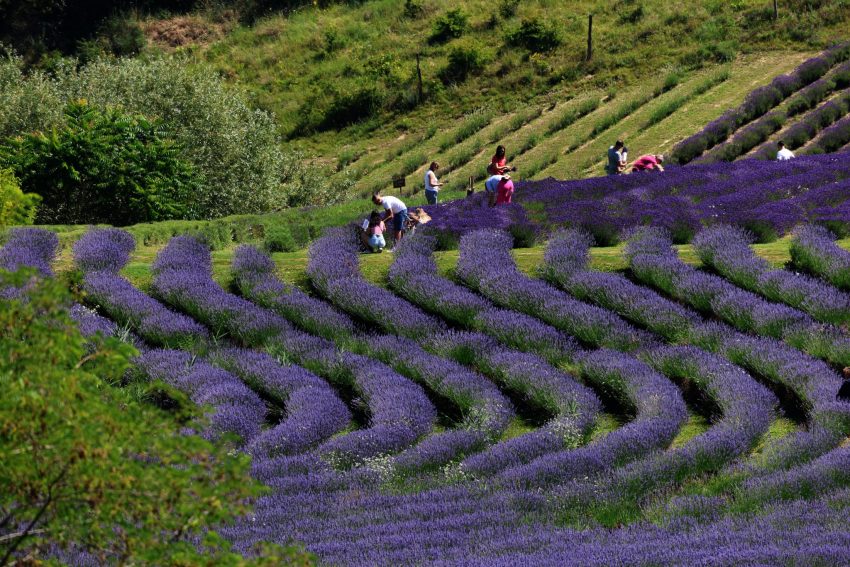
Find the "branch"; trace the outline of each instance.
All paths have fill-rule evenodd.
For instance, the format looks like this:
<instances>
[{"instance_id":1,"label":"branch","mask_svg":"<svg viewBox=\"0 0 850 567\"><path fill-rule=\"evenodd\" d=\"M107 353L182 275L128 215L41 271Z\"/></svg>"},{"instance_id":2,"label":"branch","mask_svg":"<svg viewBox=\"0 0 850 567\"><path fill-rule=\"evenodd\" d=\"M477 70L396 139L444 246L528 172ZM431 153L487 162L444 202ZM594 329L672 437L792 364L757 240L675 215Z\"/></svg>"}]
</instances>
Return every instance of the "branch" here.
<instances>
[{"instance_id":1,"label":"branch","mask_svg":"<svg viewBox=\"0 0 850 567\"><path fill-rule=\"evenodd\" d=\"M2 558L0 558L0 565L6 565L14 553L24 540L32 534L37 532L33 530L34 527L45 513L50 505L53 501L53 489L63 480L71 465L68 461L55 479L49 484L47 497L35 516L24 530L13 535L16 539L10 546Z\"/></svg>"}]
</instances>

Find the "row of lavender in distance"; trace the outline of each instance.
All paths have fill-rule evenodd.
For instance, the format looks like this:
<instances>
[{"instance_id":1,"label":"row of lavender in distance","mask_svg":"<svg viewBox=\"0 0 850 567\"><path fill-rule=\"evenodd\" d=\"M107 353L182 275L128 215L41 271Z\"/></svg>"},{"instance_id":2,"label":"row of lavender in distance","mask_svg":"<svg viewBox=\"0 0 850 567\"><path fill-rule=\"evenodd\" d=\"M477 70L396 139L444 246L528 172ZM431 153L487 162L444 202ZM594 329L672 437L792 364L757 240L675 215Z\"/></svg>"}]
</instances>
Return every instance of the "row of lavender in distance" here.
<instances>
[{"instance_id":1,"label":"row of lavender in distance","mask_svg":"<svg viewBox=\"0 0 850 567\"><path fill-rule=\"evenodd\" d=\"M591 233L599 245L615 244L623 232L633 227L648 225L666 228L677 242L687 242L706 225L729 224L749 229L762 241L768 241L790 231L798 224L821 223L850 229L850 160L840 153L821 156L804 156L790 162L767 162L760 160L742 160L731 164L719 163L667 169L663 175L633 175L572 181L545 180L523 183L518 190L518 201L544 213L544 226L578 228Z\"/></svg>"},{"instance_id":2,"label":"row of lavender in distance","mask_svg":"<svg viewBox=\"0 0 850 567\"><path fill-rule=\"evenodd\" d=\"M708 124L699 132L683 140L675 145L671 153L674 163L685 164L722 141L739 127L761 116L795 92L826 74L834 65L850 58L850 44L844 43L832 48L821 54L806 61L797 67L792 73L776 77L770 85L760 87L750 92L739 107L727 111L717 119Z\"/></svg>"},{"instance_id":3,"label":"row of lavender in distance","mask_svg":"<svg viewBox=\"0 0 850 567\"><path fill-rule=\"evenodd\" d=\"M792 150L798 149L817 136L819 132L828 127L850 112L850 89L845 91L797 119L793 124L782 132L781 137L786 147ZM776 158L777 150L776 140L771 140L762 144L751 156L756 158L772 160ZM850 68L850 63L843 65Z\"/></svg>"}]
</instances>

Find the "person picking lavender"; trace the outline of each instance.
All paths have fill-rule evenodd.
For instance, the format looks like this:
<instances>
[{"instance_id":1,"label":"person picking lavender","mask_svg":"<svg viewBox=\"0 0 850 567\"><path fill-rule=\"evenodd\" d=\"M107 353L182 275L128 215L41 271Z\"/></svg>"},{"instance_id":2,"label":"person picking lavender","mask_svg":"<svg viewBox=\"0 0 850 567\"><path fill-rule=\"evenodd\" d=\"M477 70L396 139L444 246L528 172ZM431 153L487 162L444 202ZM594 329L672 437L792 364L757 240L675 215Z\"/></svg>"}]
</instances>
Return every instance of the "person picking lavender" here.
<instances>
[{"instance_id":1,"label":"person picking lavender","mask_svg":"<svg viewBox=\"0 0 850 567\"><path fill-rule=\"evenodd\" d=\"M409 219L407 205L396 197L390 196L382 196L376 192L372 198L374 204L382 206L386 212L383 220L387 222L393 220L393 227L395 234L395 239L400 240L404 234L405 223Z\"/></svg>"}]
</instances>

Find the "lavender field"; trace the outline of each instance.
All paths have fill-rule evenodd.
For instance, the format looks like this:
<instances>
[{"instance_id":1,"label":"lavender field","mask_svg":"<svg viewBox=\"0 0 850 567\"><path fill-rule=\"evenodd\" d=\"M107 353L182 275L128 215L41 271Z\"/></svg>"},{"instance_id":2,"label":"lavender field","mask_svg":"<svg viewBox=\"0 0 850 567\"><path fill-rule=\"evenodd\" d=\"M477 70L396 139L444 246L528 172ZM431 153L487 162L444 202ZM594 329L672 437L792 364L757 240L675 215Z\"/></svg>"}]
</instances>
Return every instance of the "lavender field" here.
<instances>
[{"instance_id":1,"label":"lavender field","mask_svg":"<svg viewBox=\"0 0 850 567\"><path fill-rule=\"evenodd\" d=\"M270 256L248 244L234 250L227 289L213 279L210 249L194 236L176 236L156 255L151 286L139 289L121 273L137 243L120 229L91 229L72 246L82 302L69 307L84 336L119 335L138 349L131 380L162 381L209 410L203 436L251 456L251 475L269 487L249 515L217 529L236 551L252 555L258 542L301 543L325 565L459 564L480 565L684 565L847 564L850 560L850 404L837 398L843 368L850 365L850 257L825 226L843 232L850 168L842 154L775 163L753 160L672 168L665 173L563 182L549 180L520 186L519 203L491 213L475 198L432 207L433 225L396 245L385 288L371 283L361 275L357 242L349 228L332 229L312 244L303 288L282 281ZM36 277L52 278L58 238L44 229L12 229L0 255L2 269L35 268ZM746 228L765 238L790 234L792 265L778 269L754 254ZM530 237L547 239L545 258L534 278L518 269L510 249ZM626 272L596 272L588 262L595 242L622 241ZM449 279L436 267L435 250L450 238L459 239L459 260ZM683 263L673 240L691 241L702 265ZM93 555L63 552L62 559L77 564L98 564ZM7 299L23 292L12 288L2 291Z\"/></svg>"}]
</instances>

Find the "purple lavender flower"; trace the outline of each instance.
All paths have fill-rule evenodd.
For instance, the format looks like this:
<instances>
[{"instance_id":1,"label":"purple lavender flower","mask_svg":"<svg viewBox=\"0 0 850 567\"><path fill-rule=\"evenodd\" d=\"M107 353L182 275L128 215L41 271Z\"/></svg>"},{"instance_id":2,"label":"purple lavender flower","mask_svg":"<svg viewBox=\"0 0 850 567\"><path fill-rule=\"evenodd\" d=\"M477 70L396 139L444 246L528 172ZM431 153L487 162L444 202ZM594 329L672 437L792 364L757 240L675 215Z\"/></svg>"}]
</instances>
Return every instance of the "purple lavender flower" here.
<instances>
[{"instance_id":1,"label":"purple lavender flower","mask_svg":"<svg viewBox=\"0 0 850 567\"><path fill-rule=\"evenodd\" d=\"M92 228L74 244L73 249L75 264L85 273L103 271L117 274L126 264L129 260L130 255L135 248L135 241L132 235L122 229L110 228L104 229Z\"/></svg>"}]
</instances>

